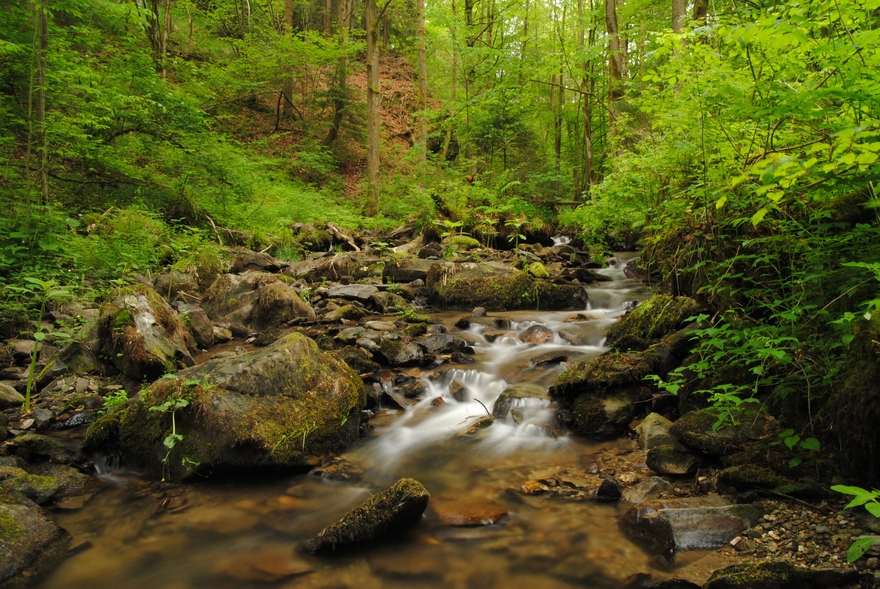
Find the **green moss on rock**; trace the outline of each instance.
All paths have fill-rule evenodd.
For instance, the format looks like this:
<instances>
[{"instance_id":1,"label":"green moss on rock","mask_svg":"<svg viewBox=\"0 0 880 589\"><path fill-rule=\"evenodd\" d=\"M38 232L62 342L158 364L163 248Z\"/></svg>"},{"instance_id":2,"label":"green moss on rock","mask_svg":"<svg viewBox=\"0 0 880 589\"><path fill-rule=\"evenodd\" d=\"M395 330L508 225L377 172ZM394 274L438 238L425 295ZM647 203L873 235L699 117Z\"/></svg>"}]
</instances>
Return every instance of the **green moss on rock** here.
<instances>
[{"instance_id":1,"label":"green moss on rock","mask_svg":"<svg viewBox=\"0 0 880 589\"><path fill-rule=\"evenodd\" d=\"M12 515L4 511L0 510L0 542L10 543L24 535L25 531L24 529Z\"/></svg>"},{"instance_id":2,"label":"green moss on rock","mask_svg":"<svg viewBox=\"0 0 880 589\"><path fill-rule=\"evenodd\" d=\"M627 336L633 336L642 340L655 341L683 327L686 319L697 314L701 308L695 300L688 297L673 297L663 294L657 294L628 313L610 328L606 340L606 345L613 347L616 341Z\"/></svg>"},{"instance_id":3,"label":"green moss on rock","mask_svg":"<svg viewBox=\"0 0 880 589\"><path fill-rule=\"evenodd\" d=\"M423 485L414 479L405 478L399 480L386 490L373 496L363 504L347 513L342 519L326 528L306 544L306 549L313 553L319 553L369 543L386 538L389 534L418 522L427 507L430 495Z\"/></svg>"}]
</instances>

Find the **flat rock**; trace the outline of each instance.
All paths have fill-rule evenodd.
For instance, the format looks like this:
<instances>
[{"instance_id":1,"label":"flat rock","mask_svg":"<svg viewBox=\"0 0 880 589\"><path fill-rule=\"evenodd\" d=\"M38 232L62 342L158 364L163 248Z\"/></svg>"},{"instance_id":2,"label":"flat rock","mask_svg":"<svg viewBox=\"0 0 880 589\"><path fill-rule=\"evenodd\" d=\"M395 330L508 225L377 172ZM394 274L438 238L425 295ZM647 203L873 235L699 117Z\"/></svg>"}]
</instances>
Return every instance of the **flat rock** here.
<instances>
[{"instance_id":1,"label":"flat rock","mask_svg":"<svg viewBox=\"0 0 880 589\"><path fill-rule=\"evenodd\" d=\"M825 589L850 587L859 581L860 573L854 570L810 569L796 566L787 562L778 561L750 564L737 564L715 571L702 589L740 589L746 587L750 589Z\"/></svg>"},{"instance_id":2,"label":"flat rock","mask_svg":"<svg viewBox=\"0 0 880 589\"><path fill-rule=\"evenodd\" d=\"M327 294L330 298L342 298L357 301L363 303L368 303L373 296L379 292L378 288L371 285L353 284L351 285L346 285L330 287Z\"/></svg>"}]
</instances>

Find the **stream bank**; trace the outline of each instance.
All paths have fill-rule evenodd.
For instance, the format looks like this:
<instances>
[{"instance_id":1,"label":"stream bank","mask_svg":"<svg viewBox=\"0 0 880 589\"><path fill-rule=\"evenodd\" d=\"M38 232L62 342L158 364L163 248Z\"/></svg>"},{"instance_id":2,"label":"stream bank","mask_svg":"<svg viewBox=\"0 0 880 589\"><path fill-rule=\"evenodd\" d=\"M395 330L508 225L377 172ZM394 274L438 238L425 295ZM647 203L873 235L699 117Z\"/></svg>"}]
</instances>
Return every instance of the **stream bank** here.
<instances>
[{"instance_id":1,"label":"stream bank","mask_svg":"<svg viewBox=\"0 0 880 589\"><path fill-rule=\"evenodd\" d=\"M162 586L356 586L555 587L637 587L676 577L703 584L711 571L727 563L780 557L820 567L844 565L841 554L860 527L826 503L825 531L805 528L814 516L795 515L763 498L764 508L722 543L724 550L677 550L670 559L669 538L642 537L625 523L628 510L651 499L684 508L719 508L759 498L752 481L717 480L710 462L674 474L650 459L633 434L651 408L674 417L675 407L640 384L646 371L666 367L681 351L681 336L657 345L640 336L621 351L605 355L604 334L619 316L650 296L642 282L627 277L625 257L606 269L587 268L581 254L560 256L561 247L538 257L566 284L536 287L540 278L524 273L509 275L496 260L480 275L480 262L462 270L437 259L409 258L385 263L380 275L412 279L407 282L353 284L358 272L377 272L363 253L317 257L293 269L263 255L241 253L232 266L239 271L218 277L203 297L209 322L200 337L220 339L237 334L269 349L288 331L299 331L344 358L366 388L357 416L347 404L335 423L346 428L364 424L362 439L329 464L306 430L291 422L285 434L259 443L247 437L252 456L273 455L281 443L297 450L302 461L284 467L317 468L310 474L230 475L221 455L171 457L199 462L187 483L151 483L124 469L132 460L132 450L120 449L123 468L106 470L107 460L98 460L106 490L84 495L63 490L43 502L57 506L53 518L72 534L71 555L37 586L141 587ZM426 520L398 541L321 561L293 549L399 475L417 478L432 494ZM193 387L230 388L209 377L187 378L195 361L185 334L164 358L132 348L139 323L132 314L142 296L134 293L120 297L119 311L102 310L108 348L127 359L116 364L121 375L140 380L160 366L181 370L178 380ZM43 429L98 411L92 396L54 412L52 404L67 395L111 385L104 379L78 376L67 393L62 375L42 389L37 408L50 412ZM490 309L426 314L419 302L442 301L434 286L447 286L457 275L469 278L454 291L460 301L468 288ZM167 287L168 310L154 311L151 326L180 333L172 314L185 307L189 334L197 332L199 310L179 304L187 291ZM537 307L555 287L576 287L575 307L567 311L493 311L490 305ZM183 398L177 388L158 398L162 381L141 393L144 410ZM666 484L625 508L626 496L654 481L662 473ZM169 455L160 448L169 431L159 430L155 437L160 446L142 453L160 467ZM184 444L197 435L182 405L178 415ZM15 464L40 462L22 457L20 436L6 446ZM568 435L568 430L592 427L597 416L602 420L590 439ZM219 355L250 358L238 340ZM314 280L300 284L283 276L311 274ZM602 502L610 488L625 500ZM673 336L685 316L669 322ZM71 428L72 446L84 431ZM165 428L179 422L164 415ZM12 419L14 431L26 422Z\"/></svg>"}]
</instances>

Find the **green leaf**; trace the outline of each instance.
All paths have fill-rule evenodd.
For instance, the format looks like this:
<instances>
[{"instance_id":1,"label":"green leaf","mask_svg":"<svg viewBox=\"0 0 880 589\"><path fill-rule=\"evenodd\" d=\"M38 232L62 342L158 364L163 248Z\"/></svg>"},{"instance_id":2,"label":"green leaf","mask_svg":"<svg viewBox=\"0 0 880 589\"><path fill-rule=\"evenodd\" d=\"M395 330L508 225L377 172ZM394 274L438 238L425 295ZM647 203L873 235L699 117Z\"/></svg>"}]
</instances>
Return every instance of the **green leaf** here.
<instances>
[{"instance_id":1,"label":"green leaf","mask_svg":"<svg viewBox=\"0 0 880 589\"><path fill-rule=\"evenodd\" d=\"M44 341L47 334L44 332L38 331L34 333L33 332L33 336L35 340L35 341L40 342Z\"/></svg>"},{"instance_id":2,"label":"green leaf","mask_svg":"<svg viewBox=\"0 0 880 589\"><path fill-rule=\"evenodd\" d=\"M809 451L814 452L818 452L820 449L820 441L813 437L811 437L806 439L801 442L801 447Z\"/></svg>"},{"instance_id":3,"label":"green leaf","mask_svg":"<svg viewBox=\"0 0 880 589\"><path fill-rule=\"evenodd\" d=\"M869 536L867 537L863 537L853 543L847 551L847 562L851 563L856 561L863 556L872 545L877 538L873 536Z\"/></svg>"},{"instance_id":4,"label":"green leaf","mask_svg":"<svg viewBox=\"0 0 880 589\"><path fill-rule=\"evenodd\" d=\"M880 518L880 503L870 502L865 505L865 509L872 515L876 518Z\"/></svg>"},{"instance_id":5,"label":"green leaf","mask_svg":"<svg viewBox=\"0 0 880 589\"><path fill-rule=\"evenodd\" d=\"M754 227L761 223L764 218L769 211L769 209L765 208L761 208L753 214L750 220Z\"/></svg>"}]
</instances>

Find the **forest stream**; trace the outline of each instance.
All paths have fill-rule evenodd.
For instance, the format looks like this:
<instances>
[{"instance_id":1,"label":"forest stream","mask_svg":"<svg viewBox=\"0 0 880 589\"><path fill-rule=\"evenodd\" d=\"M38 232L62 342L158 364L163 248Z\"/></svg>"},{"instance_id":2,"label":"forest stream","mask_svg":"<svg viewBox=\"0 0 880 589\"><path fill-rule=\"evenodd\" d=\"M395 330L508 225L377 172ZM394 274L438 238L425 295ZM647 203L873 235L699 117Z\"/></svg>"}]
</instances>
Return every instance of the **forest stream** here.
<instances>
[{"instance_id":1,"label":"forest stream","mask_svg":"<svg viewBox=\"0 0 880 589\"><path fill-rule=\"evenodd\" d=\"M109 486L76 509L58 509L54 519L73 535L71 555L36 587L43 589L86 587L91 589L223 587L360 587L505 587L621 587L636 574L648 572L656 579L670 576L674 571L658 553L644 550L621 530L618 508L612 503L518 494L521 484L565 471L586 472L603 461L632 453L636 444L629 439L598 443L566 435L553 428L550 400L514 399L500 407L494 402L510 383L527 382L547 389L564 368L559 362L535 363L531 360L552 353L582 360L600 355L606 328L637 300L647 297L642 284L625 278L622 262L601 271L612 280L590 287L588 309L565 312L522 311L492 314L509 319L509 332L488 338L479 327L461 333L474 343L476 363L420 372L427 392L406 408L381 408L372 420L373 431L342 456L345 467L334 476L307 475L197 481L184 485L147 483L132 472L111 471L101 474ZM318 558L298 549L307 539L379 490L403 475L421 481L431 493L430 507L421 523L396 541ZM537 323L550 329L554 336L540 346L524 343L516 336ZM717 560L700 567L701 553L693 553L678 561L705 570L692 575L703 578ZM560 328L578 329L585 345L572 346L557 335ZM472 436L465 433L494 409L496 423ZM446 312L437 317L451 329L459 314ZM463 398L449 389L452 383L473 393L472 399Z\"/></svg>"}]
</instances>

